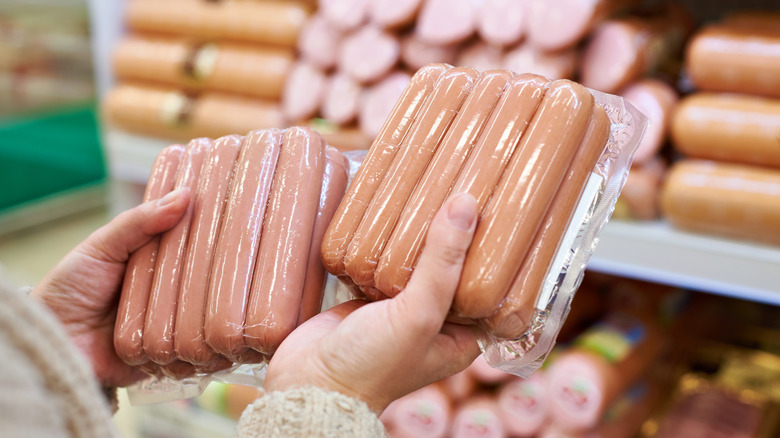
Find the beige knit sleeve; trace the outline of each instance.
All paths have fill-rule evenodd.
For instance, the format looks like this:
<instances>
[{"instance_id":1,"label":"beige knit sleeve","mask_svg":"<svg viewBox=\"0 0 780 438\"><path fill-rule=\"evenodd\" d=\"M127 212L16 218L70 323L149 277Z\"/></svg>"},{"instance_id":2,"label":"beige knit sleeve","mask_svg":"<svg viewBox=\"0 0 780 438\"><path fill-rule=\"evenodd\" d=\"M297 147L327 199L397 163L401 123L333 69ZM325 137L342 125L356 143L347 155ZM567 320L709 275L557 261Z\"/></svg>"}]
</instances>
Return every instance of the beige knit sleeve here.
<instances>
[{"instance_id":1,"label":"beige knit sleeve","mask_svg":"<svg viewBox=\"0 0 780 438\"><path fill-rule=\"evenodd\" d=\"M241 438L272 437L286 437L290 438L317 437L327 438L356 437L366 438L387 436L385 430L378 418L365 403L342 394L313 387L309 387L280 392L272 392L257 400L244 411L239 421L237 436Z\"/></svg>"}]
</instances>

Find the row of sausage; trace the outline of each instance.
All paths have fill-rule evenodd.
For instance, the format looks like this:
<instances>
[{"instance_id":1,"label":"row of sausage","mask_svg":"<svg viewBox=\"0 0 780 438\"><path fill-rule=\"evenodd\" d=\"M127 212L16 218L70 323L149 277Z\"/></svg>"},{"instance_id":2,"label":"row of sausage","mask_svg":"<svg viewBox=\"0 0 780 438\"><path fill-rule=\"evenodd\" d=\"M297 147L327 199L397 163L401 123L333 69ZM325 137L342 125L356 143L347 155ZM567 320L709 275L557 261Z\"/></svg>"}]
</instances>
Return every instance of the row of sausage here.
<instances>
[{"instance_id":1,"label":"row of sausage","mask_svg":"<svg viewBox=\"0 0 780 438\"><path fill-rule=\"evenodd\" d=\"M191 141L186 147L174 145L162 151L155 163L145 195L146 200L157 199L174 189L189 188L193 199L183 219L173 228L135 252L129 261L121 295L114 339L117 354L128 364L140 367L151 374L163 374L180 377L199 372L212 372L229 367L235 362L258 362L271 355L281 342L296 326L320 311L325 273L320 261L319 248L326 228L346 188L348 163L338 151L326 146L319 134L304 128L291 128L283 132L278 130L253 131L244 137L234 135L213 140L202 138Z\"/></svg>"}]
</instances>

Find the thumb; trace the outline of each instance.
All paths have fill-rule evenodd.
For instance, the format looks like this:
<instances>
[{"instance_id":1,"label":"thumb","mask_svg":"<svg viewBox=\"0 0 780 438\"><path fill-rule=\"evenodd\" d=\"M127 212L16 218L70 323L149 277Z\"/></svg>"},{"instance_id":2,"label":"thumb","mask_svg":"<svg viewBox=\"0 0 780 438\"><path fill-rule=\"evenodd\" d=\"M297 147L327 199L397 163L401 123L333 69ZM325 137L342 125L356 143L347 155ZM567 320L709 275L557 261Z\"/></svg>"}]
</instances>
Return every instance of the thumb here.
<instances>
[{"instance_id":1,"label":"thumb","mask_svg":"<svg viewBox=\"0 0 780 438\"><path fill-rule=\"evenodd\" d=\"M81 243L77 249L94 258L105 261L119 263L126 263L131 253L152 239L155 235L170 229L180 221L190 202L190 193L188 188L173 190L161 199L144 203L122 213L105 225L97 230Z\"/></svg>"},{"instance_id":2,"label":"thumb","mask_svg":"<svg viewBox=\"0 0 780 438\"><path fill-rule=\"evenodd\" d=\"M452 196L447 200L432 221L426 238L425 245L410 281L405 290L394 299L399 305L408 309L411 314L424 315L438 332L451 306L459 281L463 263L475 229L477 216L477 201L471 194L461 193Z\"/></svg>"}]
</instances>

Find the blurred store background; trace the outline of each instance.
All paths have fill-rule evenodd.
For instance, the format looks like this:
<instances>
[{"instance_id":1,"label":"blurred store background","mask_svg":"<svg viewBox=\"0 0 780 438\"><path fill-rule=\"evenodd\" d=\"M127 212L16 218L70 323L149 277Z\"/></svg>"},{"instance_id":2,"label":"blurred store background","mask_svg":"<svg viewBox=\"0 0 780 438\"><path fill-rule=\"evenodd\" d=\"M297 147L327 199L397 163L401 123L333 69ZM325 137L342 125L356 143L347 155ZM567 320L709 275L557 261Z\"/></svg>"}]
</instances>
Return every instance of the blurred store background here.
<instances>
[{"instance_id":1,"label":"blurred store background","mask_svg":"<svg viewBox=\"0 0 780 438\"><path fill-rule=\"evenodd\" d=\"M499 68L576 80L595 90L623 95L652 120L610 224L606 227L556 354L536 377L524 382L474 366L466 372L407 397L382 417L395 437L494 436L599 437L779 436L780 370L780 82L780 3L776 0L687 0L683 1L601 0L3 0L0 4L0 258L0 265L19 285L34 284L71 247L118 212L138 203L153 159L165 145L199 136L218 136L263 128L310 124L341 150L367 149L413 72L426 63L444 62L484 69ZM239 411L259 393L255 389L213 384L197 399L154 406L130 407L125 399L116 420L126 437L231 436ZM641 329L659 334L653 345L625 346L613 364L599 364L584 352L591 338L605 335L628 315ZM581 381L565 383L554 378L561 370L585 370Z\"/></svg>"}]
</instances>

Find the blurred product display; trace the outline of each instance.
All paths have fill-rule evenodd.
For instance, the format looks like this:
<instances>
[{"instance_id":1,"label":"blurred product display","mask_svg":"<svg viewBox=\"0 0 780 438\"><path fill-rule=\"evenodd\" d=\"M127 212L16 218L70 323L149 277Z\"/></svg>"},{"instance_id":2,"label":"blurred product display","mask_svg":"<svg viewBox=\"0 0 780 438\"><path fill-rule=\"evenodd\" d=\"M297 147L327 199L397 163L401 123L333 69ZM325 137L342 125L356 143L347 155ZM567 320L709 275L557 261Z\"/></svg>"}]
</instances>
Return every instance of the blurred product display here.
<instances>
[{"instance_id":1,"label":"blurred product display","mask_svg":"<svg viewBox=\"0 0 780 438\"><path fill-rule=\"evenodd\" d=\"M38 1L7 0L0 3L0 181L5 189L0 192L0 234L4 234L103 205L105 171L96 118L92 54L86 0Z\"/></svg>"},{"instance_id":2,"label":"blurred product display","mask_svg":"<svg viewBox=\"0 0 780 438\"><path fill-rule=\"evenodd\" d=\"M622 96L650 119L621 194L551 353L541 369L525 380L494 369L480 356L468 369L393 402L381 417L392 438L440 437L653 438L725 437L768 438L780 436L780 306L780 270L780 3L774 0L221 0L0 0L0 183L0 235L105 202L106 165L113 183L127 183L139 199L154 159L170 143L300 125L317 130L328 144L342 151L368 150L416 71L434 62L485 70L502 69L576 81L593 90ZM212 382L198 398L151 406L122 407L121 412L134 412L128 435L140 438L233 436L236 419L261 390ZM56 197L60 206L27 209Z\"/></svg>"}]
</instances>

